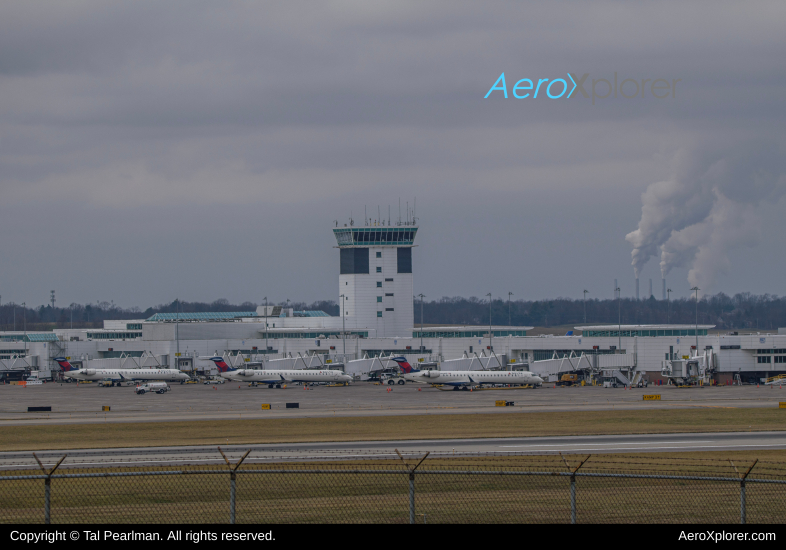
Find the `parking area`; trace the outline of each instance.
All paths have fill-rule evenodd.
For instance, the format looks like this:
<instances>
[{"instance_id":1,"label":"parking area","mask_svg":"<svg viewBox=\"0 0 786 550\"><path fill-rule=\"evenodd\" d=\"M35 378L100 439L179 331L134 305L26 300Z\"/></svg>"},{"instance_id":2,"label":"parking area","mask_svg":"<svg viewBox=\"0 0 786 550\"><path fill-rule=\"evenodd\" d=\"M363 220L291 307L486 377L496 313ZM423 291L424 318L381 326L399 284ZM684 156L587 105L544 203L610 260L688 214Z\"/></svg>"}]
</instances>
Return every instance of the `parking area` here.
<instances>
[{"instance_id":1,"label":"parking area","mask_svg":"<svg viewBox=\"0 0 786 550\"><path fill-rule=\"evenodd\" d=\"M786 388L749 386L678 388L667 386L632 389L592 387L554 387L550 385L537 389L496 389L465 391L447 391L411 383L393 386L357 383L344 387L290 385L281 389L270 389L266 386L254 387L236 382L216 385L190 384L173 384L169 392L138 395L132 386L101 387L96 384L66 384L52 383L29 387L0 385L0 425L62 423L160 421L319 416L371 416L384 415L478 413L501 414L512 412L527 412L710 407L731 408L777 408L780 401L786 402ZM51 407L51 411L28 411L28 407ZM644 395L660 395L659 399L644 400ZM500 401L507 402L509 406L497 406Z\"/></svg>"}]
</instances>

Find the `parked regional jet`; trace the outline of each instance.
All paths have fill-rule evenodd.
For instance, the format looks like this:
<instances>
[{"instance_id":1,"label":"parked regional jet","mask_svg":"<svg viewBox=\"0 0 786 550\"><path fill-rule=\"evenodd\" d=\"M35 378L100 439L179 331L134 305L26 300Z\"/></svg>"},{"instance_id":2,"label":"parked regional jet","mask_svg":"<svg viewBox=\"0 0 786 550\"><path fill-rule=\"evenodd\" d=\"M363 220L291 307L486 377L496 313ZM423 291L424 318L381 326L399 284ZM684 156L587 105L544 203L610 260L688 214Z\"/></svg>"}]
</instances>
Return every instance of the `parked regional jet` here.
<instances>
[{"instance_id":1,"label":"parked regional jet","mask_svg":"<svg viewBox=\"0 0 786 550\"><path fill-rule=\"evenodd\" d=\"M212 357L211 359L218 369L221 377L231 380L267 384L270 389L274 387L280 388L285 382L320 382L349 383L353 378L337 370L267 370L237 369L229 366L222 357Z\"/></svg>"},{"instance_id":2,"label":"parked regional jet","mask_svg":"<svg viewBox=\"0 0 786 550\"><path fill-rule=\"evenodd\" d=\"M123 381L129 382L150 380L169 381L181 381L181 383L190 378L187 374L177 369L147 368L119 369L75 369L65 357L58 357L54 359L61 367L65 377L77 380L85 380L96 381L106 379L111 379L115 385L116 383L119 387Z\"/></svg>"},{"instance_id":3,"label":"parked regional jet","mask_svg":"<svg viewBox=\"0 0 786 550\"><path fill-rule=\"evenodd\" d=\"M397 363L402 373L403 378L411 381L452 386L454 390L465 389L471 386L481 386L485 384L515 384L539 386L543 384L543 379L528 371L456 371L420 370L411 366L404 356L391 359Z\"/></svg>"}]
</instances>

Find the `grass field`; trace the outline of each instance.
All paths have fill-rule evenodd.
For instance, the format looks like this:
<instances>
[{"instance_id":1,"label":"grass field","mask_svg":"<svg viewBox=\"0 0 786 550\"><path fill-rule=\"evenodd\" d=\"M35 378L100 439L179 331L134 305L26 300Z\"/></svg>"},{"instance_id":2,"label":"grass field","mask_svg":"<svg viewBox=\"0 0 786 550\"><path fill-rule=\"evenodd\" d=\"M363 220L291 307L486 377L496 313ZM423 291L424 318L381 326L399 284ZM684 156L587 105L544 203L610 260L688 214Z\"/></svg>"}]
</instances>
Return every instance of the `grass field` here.
<instances>
[{"instance_id":1,"label":"grass field","mask_svg":"<svg viewBox=\"0 0 786 550\"><path fill-rule=\"evenodd\" d=\"M74 424L47 426L0 426L0 451L25 450L190 445L384 440L581 435L613 434L709 432L786 430L786 411L778 409L744 409L702 408L695 409L632 411L557 412L487 415L445 415L378 417L358 417L170 422L150 423Z\"/></svg>"}]
</instances>

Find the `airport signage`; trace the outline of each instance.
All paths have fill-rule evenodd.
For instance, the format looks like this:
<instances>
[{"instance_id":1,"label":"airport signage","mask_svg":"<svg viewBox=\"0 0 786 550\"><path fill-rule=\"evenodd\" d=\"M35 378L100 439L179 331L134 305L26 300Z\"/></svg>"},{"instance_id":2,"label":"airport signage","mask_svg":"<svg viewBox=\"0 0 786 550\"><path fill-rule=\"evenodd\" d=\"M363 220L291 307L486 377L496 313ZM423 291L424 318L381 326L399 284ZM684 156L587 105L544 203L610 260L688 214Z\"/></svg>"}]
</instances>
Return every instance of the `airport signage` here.
<instances>
[{"instance_id":1,"label":"airport signage","mask_svg":"<svg viewBox=\"0 0 786 550\"><path fill-rule=\"evenodd\" d=\"M643 400L647 401L648 400L661 400L661 396L660 394L657 394L653 395L643 395Z\"/></svg>"},{"instance_id":2,"label":"airport signage","mask_svg":"<svg viewBox=\"0 0 786 550\"><path fill-rule=\"evenodd\" d=\"M286 408L299 408L299 403L286 403Z\"/></svg>"},{"instance_id":3,"label":"airport signage","mask_svg":"<svg viewBox=\"0 0 786 550\"><path fill-rule=\"evenodd\" d=\"M271 409L271 405L269 404L261 404L261 410L269 410Z\"/></svg>"},{"instance_id":4,"label":"airport signage","mask_svg":"<svg viewBox=\"0 0 786 550\"><path fill-rule=\"evenodd\" d=\"M786 402L779 402L779 408L786 408Z\"/></svg>"},{"instance_id":5,"label":"airport signage","mask_svg":"<svg viewBox=\"0 0 786 550\"><path fill-rule=\"evenodd\" d=\"M102 406L102 411L105 412L109 412L110 410L110 406Z\"/></svg>"},{"instance_id":6,"label":"airport signage","mask_svg":"<svg viewBox=\"0 0 786 550\"><path fill-rule=\"evenodd\" d=\"M514 402L510 401L500 400L496 400L495 402L495 406L501 407L508 406L514 406Z\"/></svg>"}]
</instances>

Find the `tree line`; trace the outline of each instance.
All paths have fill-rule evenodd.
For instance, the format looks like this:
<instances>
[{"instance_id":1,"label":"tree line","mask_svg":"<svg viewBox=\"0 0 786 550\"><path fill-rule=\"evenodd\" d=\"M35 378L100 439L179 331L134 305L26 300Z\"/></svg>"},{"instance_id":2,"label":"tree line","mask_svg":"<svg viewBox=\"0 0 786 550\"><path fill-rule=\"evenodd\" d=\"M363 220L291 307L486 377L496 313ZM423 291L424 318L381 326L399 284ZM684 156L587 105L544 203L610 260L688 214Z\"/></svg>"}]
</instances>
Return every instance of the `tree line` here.
<instances>
[{"instance_id":1,"label":"tree line","mask_svg":"<svg viewBox=\"0 0 786 550\"><path fill-rule=\"evenodd\" d=\"M422 303L422 319L425 324L452 325L495 325L544 326L621 323L626 324L694 324L698 310L698 323L714 325L721 329L772 330L786 326L786 297L741 293L731 296L720 294L702 296L697 305L693 298L680 298L667 301L654 299L637 300L630 298L577 300L565 298L532 301L495 299L491 301L475 297L446 297ZM50 330L54 328L102 328L104 320L146 319L157 313L235 312L255 310L258 304L249 301L232 305L226 298L210 302L195 302L175 301L142 310L138 307L122 308L112 302L98 302L90 304L71 304L66 307L54 307L50 304L31 308L9 302L0 306L0 330ZM341 315L339 305L333 300L310 302L281 302L268 304L287 306L299 310L321 310L333 316ZM415 325L421 323L421 303L415 300Z\"/></svg>"}]
</instances>

